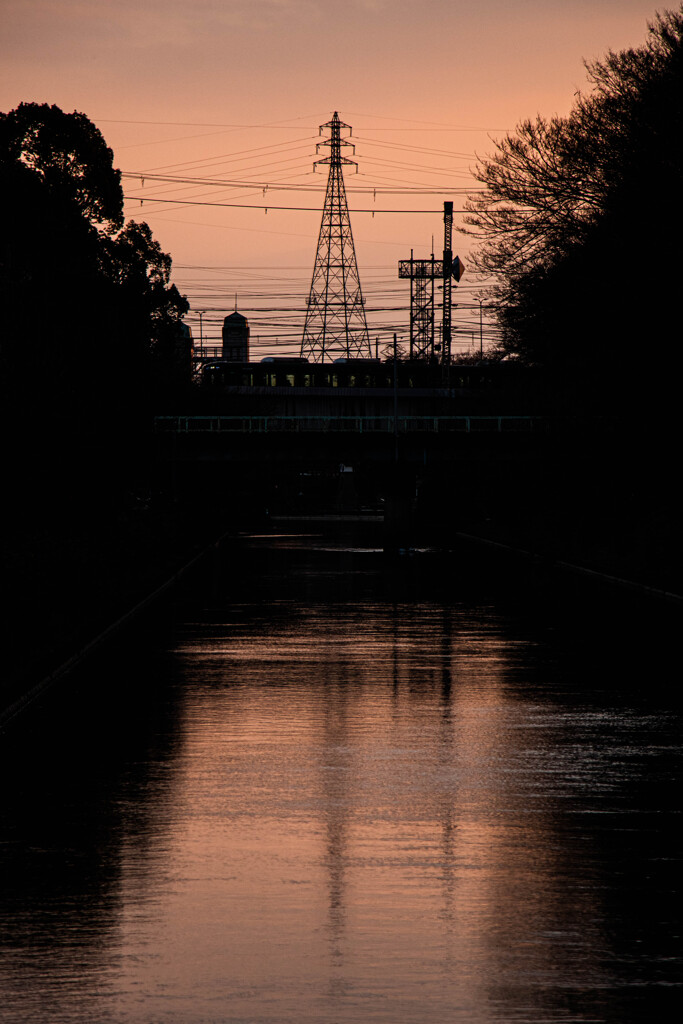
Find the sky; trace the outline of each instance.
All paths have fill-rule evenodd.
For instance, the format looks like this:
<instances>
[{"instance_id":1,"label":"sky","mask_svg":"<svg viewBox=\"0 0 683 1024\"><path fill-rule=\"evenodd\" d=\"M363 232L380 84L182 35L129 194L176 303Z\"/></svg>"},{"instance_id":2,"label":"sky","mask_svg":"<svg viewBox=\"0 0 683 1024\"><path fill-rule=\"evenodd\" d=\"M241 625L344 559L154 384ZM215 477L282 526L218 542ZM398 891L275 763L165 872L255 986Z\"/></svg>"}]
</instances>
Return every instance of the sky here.
<instances>
[{"instance_id":1,"label":"sky","mask_svg":"<svg viewBox=\"0 0 683 1024\"><path fill-rule=\"evenodd\" d=\"M114 164L123 171L127 219L146 220L174 265L173 280L192 305L187 321L206 348L219 343L222 318L236 307L250 319L253 356L298 354L324 199L326 169L313 170L320 127L336 112L352 129L358 173L344 172L370 337L381 348L396 331L405 340L408 332L409 282L397 280L397 261L443 249L443 201L454 201L456 231L453 248L465 263L465 274L454 295L454 353L495 342L494 318L486 307L485 280L467 269L472 240L457 233L476 161L493 152L493 142L525 118L569 113L576 91L587 87L583 60L642 43L657 8L650 0L388 0L121 0L0 0L0 110L9 111L23 101L52 103L88 114L114 152Z\"/></svg>"}]
</instances>

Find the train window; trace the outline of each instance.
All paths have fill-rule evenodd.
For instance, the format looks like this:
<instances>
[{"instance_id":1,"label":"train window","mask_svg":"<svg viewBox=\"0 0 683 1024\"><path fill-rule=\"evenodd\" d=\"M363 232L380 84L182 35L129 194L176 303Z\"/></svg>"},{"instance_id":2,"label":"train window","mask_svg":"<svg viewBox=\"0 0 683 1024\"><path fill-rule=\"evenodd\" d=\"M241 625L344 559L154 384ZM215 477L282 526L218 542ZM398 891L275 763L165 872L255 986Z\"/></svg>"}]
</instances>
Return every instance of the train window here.
<instances>
[{"instance_id":1,"label":"train window","mask_svg":"<svg viewBox=\"0 0 683 1024\"><path fill-rule=\"evenodd\" d=\"M295 379L294 374L286 374L284 382L286 386L294 387L295 383Z\"/></svg>"},{"instance_id":2,"label":"train window","mask_svg":"<svg viewBox=\"0 0 683 1024\"><path fill-rule=\"evenodd\" d=\"M303 386L306 387L310 387L311 385L311 375L306 373L303 377Z\"/></svg>"}]
</instances>

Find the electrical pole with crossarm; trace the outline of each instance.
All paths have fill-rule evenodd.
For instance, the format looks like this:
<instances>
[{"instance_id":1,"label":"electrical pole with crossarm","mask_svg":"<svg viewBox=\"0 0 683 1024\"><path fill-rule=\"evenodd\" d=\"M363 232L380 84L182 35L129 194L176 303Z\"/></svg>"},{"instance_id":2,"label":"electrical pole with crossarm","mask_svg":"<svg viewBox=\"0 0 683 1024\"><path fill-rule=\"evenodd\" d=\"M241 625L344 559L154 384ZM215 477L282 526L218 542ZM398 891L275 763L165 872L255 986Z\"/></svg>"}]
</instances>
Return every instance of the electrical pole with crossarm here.
<instances>
[{"instance_id":1,"label":"electrical pole with crossarm","mask_svg":"<svg viewBox=\"0 0 683 1024\"><path fill-rule=\"evenodd\" d=\"M415 259L412 254L410 260L399 260L399 278L406 278L411 280L410 348L410 358L432 360L435 354L434 333L434 280L441 280L443 289L443 316L441 362L445 368L451 363L452 322L451 318L452 302L452 279L459 283L465 267L459 257L452 254L452 237L453 203L447 200L444 204L444 239L443 260L435 260L433 253L430 259Z\"/></svg>"}]
</instances>

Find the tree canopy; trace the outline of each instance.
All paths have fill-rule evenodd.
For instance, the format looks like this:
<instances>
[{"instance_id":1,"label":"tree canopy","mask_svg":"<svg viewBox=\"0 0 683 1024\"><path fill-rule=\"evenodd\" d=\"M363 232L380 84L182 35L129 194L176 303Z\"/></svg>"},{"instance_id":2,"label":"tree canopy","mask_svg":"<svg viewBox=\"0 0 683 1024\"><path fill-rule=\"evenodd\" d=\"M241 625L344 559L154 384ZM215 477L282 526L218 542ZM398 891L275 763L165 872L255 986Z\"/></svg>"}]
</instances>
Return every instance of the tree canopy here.
<instances>
[{"instance_id":1,"label":"tree canopy","mask_svg":"<svg viewBox=\"0 0 683 1024\"><path fill-rule=\"evenodd\" d=\"M481 161L475 173L484 191L470 203L467 230L480 240L476 264L499 279L493 294L498 304L503 350L563 373L594 374L604 395L605 378L612 377L617 391L624 388L626 366L664 354L676 357L671 321L676 312L680 261L677 238L683 221L679 198L683 184L683 141L680 130L683 111L683 5L677 10L656 15L643 46L606 54L606 58L586 64L590 90L577 96L568 116L523 121L514 132L497 143L493 156Z\"/></svg>"},{"instance_id":2,"label":"tree canopy","mask_svg":"<svg viewBox=\"0 0 683 1024\"><path fill-rule=\"evenodd\" d=\"M98 130L83 113L65 113L54 105L25 103L7 114L0 114L0 303L3 311L0 332L0 366L3 414L31 426L41 437L41 446L48 444L78 461L78 445L97 443L120 451L120 461L129 463L156 406L175 384L173 371L181 330L181 319L189 305L170 281L171 263L145 223L124 222L120 172L113 167L113 155Z\"/></svg>"},{"instance_id":3,"label":"tree canopy","mask_svg":"<svg viewBox=\"0 0 683 1024\"><path fill-rule=\"evenodd\" d=\"M3 165L21 164L35 174L47 191L64 202L74 202L81 213L91 221L100 223L112 230L123 225L123 197L119 171L113 168L113 153L107 146L100 132L82 112L65 113L56 105L23 103L8 113L0 113L0 160Z\"/></svg>"},{"instance_id":4,"label":"tree canopy","mask_svg":"<svg viewBox=\"0 0 683 1024\"><path fill-rule=\"evenodd\" d=\"M123 198L119 171L113 167L113 155L98 130L83 113L65 113L54 105L27 103L0 117L0 195L3 237L0 271L0 299L3 311L2 347L5 378L14 379L11 391L17 393L17 366L28 367L34 393L42 393L41 401L52 401L56 390L85 406L92 402L102 409L104 396L115 402L130 389L137 390L133 375L144 375L145 365L170 334L178 333L187 302L170 282L171 260L154 239L148 225L131 221L123 227ZM132 378L124 388L124 377Z\"/></svg>"}]
</instances>

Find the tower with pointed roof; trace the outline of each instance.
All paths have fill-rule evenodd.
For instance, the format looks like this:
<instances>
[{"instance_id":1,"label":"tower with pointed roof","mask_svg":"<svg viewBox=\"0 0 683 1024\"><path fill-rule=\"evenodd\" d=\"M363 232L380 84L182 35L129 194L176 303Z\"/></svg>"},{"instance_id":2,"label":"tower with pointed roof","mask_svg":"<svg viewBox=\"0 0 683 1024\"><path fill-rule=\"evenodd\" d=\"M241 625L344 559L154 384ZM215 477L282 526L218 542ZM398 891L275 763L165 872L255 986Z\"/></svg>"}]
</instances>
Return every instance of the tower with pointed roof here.
<instances>
[{"instance_id":1,"label":"tower with pointed roof","mask_svg":"<svg viewBox=\"0 0 683 1024\"><path fill-rule=\"evenodd\" d=\"M222 359L233 362L249 362L249 338L250 332L247 318L235 310L234 312L225 317L222 330Z\"/></svg>"}]
</instances>

